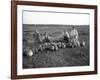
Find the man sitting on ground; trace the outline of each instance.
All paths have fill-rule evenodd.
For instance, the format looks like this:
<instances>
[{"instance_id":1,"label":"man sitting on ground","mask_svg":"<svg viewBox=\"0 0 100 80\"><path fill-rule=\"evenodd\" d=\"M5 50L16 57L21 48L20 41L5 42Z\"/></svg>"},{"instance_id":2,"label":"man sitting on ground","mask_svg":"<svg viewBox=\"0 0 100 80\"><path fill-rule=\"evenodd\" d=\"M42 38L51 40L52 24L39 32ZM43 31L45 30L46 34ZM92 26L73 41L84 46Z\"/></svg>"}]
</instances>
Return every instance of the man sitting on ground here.
<instances>
[{"instance_id":1,"label":"man sitting on ground","mask_svg":"<svg viewBox=\"0 0 100 80\"><path fill-rule=\"evenodd\" d=\"M44 36L43 42L50 42L49 36L47 35L47 31L46 33L45 31Z\"/></svg>"},{"instance_id":2,"label":"man sitting on ground","mask_svg":"<svg viewBox=\"0 0 100 80\"><path fill-rule=\"evenodd\" d=\"M68 43L69 41L69 35L68 31L64 30L63 35L64 42Z\"/></svg>"}]
</instances>

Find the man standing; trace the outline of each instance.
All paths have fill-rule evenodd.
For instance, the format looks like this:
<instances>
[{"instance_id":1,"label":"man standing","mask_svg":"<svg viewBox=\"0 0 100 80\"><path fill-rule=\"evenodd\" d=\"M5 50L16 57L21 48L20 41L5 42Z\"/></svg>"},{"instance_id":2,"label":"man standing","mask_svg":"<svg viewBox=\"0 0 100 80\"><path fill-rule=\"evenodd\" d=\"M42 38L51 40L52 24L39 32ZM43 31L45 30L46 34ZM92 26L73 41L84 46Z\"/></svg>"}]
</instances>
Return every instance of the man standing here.
<instances>
[{"instance_id":1,"label":"man standing","mask_svg":"<svg viewBox=\"0 0 100 80\"><path fill-rule=\"evenodd\" d=\"M35 37L35 41L36 43L40 43L41 41L40 34L38 30L36 28L35 32L36 33L32 36Z\"/></svg>"},{"instance_id":2,"label":"man standing","mask_svg":"<svg viewBox=\"0 0 100 80\"><path fill-rule=\"evenodd\" d=\"M34 41L33 45L34 43L33 48L35 48L37 51L37 49L41 43L41 40L39 31L36 29L34 32L33 37Z\"/></svg>"},{"instance_id":3,"label":"man standing","mask_svg":"<svg viewBox=\"0 0 100 80\"><path fill-rule=\"evenodd\" d=\"M78 42L79 35L78 30L74 27L72 27L72 29L70 33L70 41L74 44L72 45L79 46L79 40Z\"/></svg>"}]
</instances>

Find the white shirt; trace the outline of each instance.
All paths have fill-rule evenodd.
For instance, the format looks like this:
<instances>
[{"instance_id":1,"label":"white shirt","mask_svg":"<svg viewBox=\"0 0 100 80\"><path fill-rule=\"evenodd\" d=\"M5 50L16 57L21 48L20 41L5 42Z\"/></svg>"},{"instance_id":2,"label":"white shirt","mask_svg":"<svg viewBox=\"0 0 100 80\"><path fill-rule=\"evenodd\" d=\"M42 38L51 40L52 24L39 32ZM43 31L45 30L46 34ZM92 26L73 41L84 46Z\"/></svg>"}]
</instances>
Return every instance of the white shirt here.
<instances>
[{"instance_id":1,"label":"white shirt","mask_svg":"<svg viewBox=\"0 0 100 80\"><path fill-rule=\"evenodd\" d=\"M69 39L69 33L67 31L63 33L63 35L68 37Z\"/></svg>"},{"instance_id":2,"label":"white shirt","mask_svg":"<svg viewBox=\"0 0 100 80\"><path fill-rule=\"evenodd\" d=\"M74 37L78 36L78 31L75 29L74 29L70 32L70 36L76 38Z\"/></svg>"},{"instance_id":3,"label":"white shirt","mask_svg":"<svg viewBox=\"0 0 100 80\"><path fill-rule=\"evenodd\" d=\"M79 36L77 29L73 29L70 33L70 40L75 43L76 42L78 41L78 34Z\"/></svg>"}]
</instances>

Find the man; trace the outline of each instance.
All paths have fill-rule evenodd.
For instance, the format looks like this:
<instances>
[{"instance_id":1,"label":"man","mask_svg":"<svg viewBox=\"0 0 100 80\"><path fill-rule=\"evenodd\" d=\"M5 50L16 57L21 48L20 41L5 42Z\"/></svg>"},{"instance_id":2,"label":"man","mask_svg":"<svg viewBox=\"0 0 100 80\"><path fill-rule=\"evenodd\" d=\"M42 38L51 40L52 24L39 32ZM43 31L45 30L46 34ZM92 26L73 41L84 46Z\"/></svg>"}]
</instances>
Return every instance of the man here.
<instances>
[{"instance_id":1,"label":"man","mask_svg":"<svg viewBox=\"0 0 100 80\"><path fill-rule=\"evenodd\" d=\"M63 35L64 42L68 43L69 41L69 35L68 31L64 30Z\"/></svg>"},{"instance_id":2,"label":"man","mask_svg":"<svg viewBox=\"0 0 100 80\"><path fill-rule=\"evenodd\" d=\"M44 42L50 42L49 36L48 35L46 31L44 34Z\"/></svg>"},{"instance_id":3,"label":"man","mask_svg":"<svg viewBox=\"0 0 100 80\"><path fill-rule=\"evenodd\" d=\"M36 43L40 43L41 42L40 35L40 34L36 28L35 32L36 33L32 36L35 37L35 41Z\"/></svg>"},{"instance_id":4,"label":"man","mask_svg":"<svg viewBox=\"0 0 100 80\"><path fill-rule=\"evenodd\" d=\"M78 30L74 27L72 27L72 29L70 33L70 40L75 46L79 46L79 40L78 42L79 35Z\"/></svg>"},{"instance_id":5,"label":"man","mask_svg":"<svg viewBox=\"0 0 100 80\"><path fill-rule=\"evenodd\" d=\"M36 29L34 32L33 37L34 41L33 45L34 43L33 49L34 47L36 51L37 49L39 46L40 43L41 45L41 40L39 31Z\"/></svg>"}]
</instances>

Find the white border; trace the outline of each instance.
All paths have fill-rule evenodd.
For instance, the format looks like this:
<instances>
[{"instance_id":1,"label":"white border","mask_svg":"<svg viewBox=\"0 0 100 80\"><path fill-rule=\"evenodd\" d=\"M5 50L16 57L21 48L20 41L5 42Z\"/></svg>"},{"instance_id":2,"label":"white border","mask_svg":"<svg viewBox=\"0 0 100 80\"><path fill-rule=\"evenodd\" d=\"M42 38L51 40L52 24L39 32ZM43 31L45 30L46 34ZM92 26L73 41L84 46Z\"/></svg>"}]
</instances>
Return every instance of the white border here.
<instances>
[{"instance_id":1,"label":"white border","mask_svg":"<svg viewBox=\"0 0 100 80\"><path fill-rule=\"evenodd\" d=\"M74 72L89 71L94 71L94 10L92 9L83 9L71 8L67 8L51 7L47 7L33 6L17 5L17 75L36 74L41 74L54 73L69 72ZM23 69L22 66L22 10L32 10L47 11L54 11L67 12L65 11L70 12L76 12L89 13L90 15L90 33L91 31L90 36L90 66L86 66L74 67L67 67L59 68L61 67L55 68L45 68L29 69Z\"/></svg>"}]
</instances>

